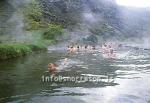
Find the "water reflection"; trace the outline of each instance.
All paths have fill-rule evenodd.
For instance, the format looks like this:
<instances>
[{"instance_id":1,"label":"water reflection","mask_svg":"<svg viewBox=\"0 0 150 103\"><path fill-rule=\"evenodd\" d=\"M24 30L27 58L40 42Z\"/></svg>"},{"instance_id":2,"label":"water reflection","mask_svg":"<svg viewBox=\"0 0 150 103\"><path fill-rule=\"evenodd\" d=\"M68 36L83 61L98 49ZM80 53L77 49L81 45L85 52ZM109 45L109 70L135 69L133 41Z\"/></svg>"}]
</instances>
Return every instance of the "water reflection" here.
<instances>
[{"instance_id":1,"label":"water reflection","mask_svg":"<svg viewBox=\"0 0 150 103\"><path fill-rule=\"evenodd\" d=\"M91 55L82 53L71 55L67 55L62 52L62 53L56 51L49 53L36 53L31 55L24 58L9 60L5 62L0 62L0 67L4 67L0 71L0 88L2 88L0 91L0 102L11 102L9 103L26 102L28 103L33 102L39 103L56 102L54 103L64 102L64 103L68 102L77 103L75 102L84 103L90 103L92 102L97 103L101 102L102 103L144 103L148 102L150 95L150 84L149 80L150 76L149 77L150 69L149 71L150 58L148 52L143 51L141 54L131 53L133 54L128 54L128 58L124 57L125 58L115 59L115 60L103 58L99 52L95 53L91 53ZM47 70L47 64L52 62L57 64L62 65L65 58L67 58L67 67L65 66L56 72L55 76L62 76L66 78L74 76L92 77L101 77L102 80L98 82L89 81L85 81L71 82L65 81L61 82L57 81L43 82L41 76L52 76Z\"/></svg>"}]
</instances>

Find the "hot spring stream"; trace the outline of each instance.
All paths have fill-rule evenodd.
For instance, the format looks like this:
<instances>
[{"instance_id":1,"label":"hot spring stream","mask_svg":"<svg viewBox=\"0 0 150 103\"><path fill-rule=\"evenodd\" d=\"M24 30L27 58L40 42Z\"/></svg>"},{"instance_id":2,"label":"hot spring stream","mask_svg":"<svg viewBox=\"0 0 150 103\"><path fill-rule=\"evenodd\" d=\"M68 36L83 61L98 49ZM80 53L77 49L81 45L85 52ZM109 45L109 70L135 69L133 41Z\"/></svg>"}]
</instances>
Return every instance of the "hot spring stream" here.
<instances>
[{"instance_id":1,"label":"hot spring stream","mask_svg":"<svg viewBox=\"0 0 150 103\"><path fill-rule=\"evenodd\" d=\"M14 59L6 61L0 62L0 89L1 87L0 94L0 103L44 103L150 103L150 50L135 50L134 49L118 51L118 59L113 59L103 58L101 53L96 51L92 53L85 53L67 54L65 51L56 49L51 50L47 52L35 53L18 59ZM73 76L78 77L76 76L83 77L100 77L102 81L80 81L76 82L70 81L54 81L44 82L42 77L51 76L51 74L47 71L47 67L48 63L57 63L61 65L65 58L67 58L67 64L54 74L56 77L60 76L68 78Z\"/></svg>"}]
</instances>

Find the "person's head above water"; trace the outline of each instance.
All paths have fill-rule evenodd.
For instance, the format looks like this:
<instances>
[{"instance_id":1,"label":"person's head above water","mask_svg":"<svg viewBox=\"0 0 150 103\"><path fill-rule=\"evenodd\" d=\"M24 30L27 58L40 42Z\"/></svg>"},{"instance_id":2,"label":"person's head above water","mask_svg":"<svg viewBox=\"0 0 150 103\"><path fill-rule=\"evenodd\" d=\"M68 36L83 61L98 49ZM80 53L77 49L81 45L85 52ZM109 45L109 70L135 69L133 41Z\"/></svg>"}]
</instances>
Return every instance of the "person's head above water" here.
<instances>
[{"instance_id":1,"label":"person's head above water","mask_svg":"<svg viewBox=\"0 0 150 103\"><path fill-rule=\"evenodd\" d=\"M94 51L96 49L95 45L93 45L92 48Z\"/></svg>"},{"instance_id":2,"label":"person's head above water","mask_svg":"<svg viewBox=\"0 0 150 103\"><path fill-rule=\"evenodd\" d=\"M57 70L56 69L57 65L53 63L49 63L48 65L48 69L51 71Z\"/></svg>"},{"instance_id":3,"label":"person's head above water","mask_svg":"<svg viewBox=\"0 0 150 103\"><path fill-rule=\"evenodd\" d=\"M105 45L104 43L104 47L107 47L106 43Z\"/></svg>"},{"instance_id":4,"label":"person's head above water","mask_svg":"<svg viewBox=\"0 0 150 103\"><path fill-rule=\"evenodd\" d=\"M109 45L107 46L110 48L113 46Z\"/></svg>"},{"instance_id":5,"label":"person's head above water","mask_svg":"<svg viewBox=\"0 0 150 103\"><path fill-rule=\"evenodd\" d=\"M50 67L55 65L53 63L49 63L48 66L50 66Z\"/></svg>"},{"instance_id":6,"label":"person's head above water","mask_svg":"<svg viewBox=\"0 0 150 103\"><path fill-rule=\"evenodd\" d=\"M75 47L73 46L69 47L72 49Z\"/></svg>"},{"instance_id":7,"label":"person's head above water","mask_svg":"<svg viewBox=\"0 0 150 103\"><path fill-rule=\"evenodd\" d=\"M85 45L85 49L89 48L88 47L88 45Z\"/></svg>"}]
</instances>

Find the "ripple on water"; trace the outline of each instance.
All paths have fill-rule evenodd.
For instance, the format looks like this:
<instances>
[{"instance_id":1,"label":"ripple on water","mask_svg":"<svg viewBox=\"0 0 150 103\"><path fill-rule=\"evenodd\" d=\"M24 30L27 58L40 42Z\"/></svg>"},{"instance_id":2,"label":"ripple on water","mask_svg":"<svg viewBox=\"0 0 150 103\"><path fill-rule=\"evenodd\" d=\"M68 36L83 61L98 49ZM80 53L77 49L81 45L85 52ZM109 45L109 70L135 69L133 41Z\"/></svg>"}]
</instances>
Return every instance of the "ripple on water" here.
<instances>
[{"instance_id":1,"label":"ripple on water","mask_svg":"<svg viewBox=\"0 0 150 103\"><path fill-rule=\"evenodd\" d=\"M137 64L119 64L117 65L111 65L109 66L121 67L126 68L124 67L137 68L145 68L150 67L150 64L141 64L143 65Z\"/></svg>"},{"instance_id":2,"label":"ripple on water","mask_svg":"<svg viewBox=\"0 0 150 103\"><path fill-rule=\"evenodd\" d=\"M38 60L35 58L27 62L31 62L32 66L28 66L29 68L25 68L27 75L22 75L22 69L15 67L16 68L10 67L17 71L13 71L17 74L15 77L16 78L26 78L26 79L21 79L21 81L26 82L22 85L18 84L13 85L5 85L12 88L10 92L15 94L16 91L20 93L19 89L21 89L24 93L24 90L31 90L32 95L27 95L10 96L14 100L10 100L10 97L1 99L7 99L11 101L11 103L15 102L16 103L23 102L25 99L29 103L35 102L36 103L50 103L48 102L57 103L87 103L126 103L146 103L145 101L149 99L150 95L149 90L150 92L150 84L149 80L150 76L150 69L149 71L150 63L150 59L148 59L148 55L130 53L121 55L122 59L109 60L101 57L101 53L91 54L80 54L67 57L67 61L58 53L53 52L47 55L51 55L47 60L45 56L43 56L43 59L38 59L39 65L34 61ZM67 78L74 75L76 76L93 77L102 77L103 79L102 81L95 83L97 82L56 82L44 83L41 85L37 79L40 73L46 71L41 68L41 72L40 70L39 73L35 73L35 70L39 70L39 68L36 69L37 66L44 67L51 58L55 58L56 55L58 58L50 61L58 63L60 67L61 66L63 70L57 73ZM0 72L2 78L4 74L8 74L11 78L15 78L9 75L13 74L7 70L3 70L3 72ZM27 78L25 76L30 76L33 78ZM108 76L112 81L109 82ZM26 65L22 64L23 67L26 67ZM17 63L13 65L19 65ZM44 66L41 66L44 62ZM110 77L109 74L113 74ZM28 83L32 85L30 87ZM26 59L24 62L28 61ZM64 61L67 62L68 63L64 63ZM17 79L12 79L15 80Z\"/></svg>"}]
</instances>

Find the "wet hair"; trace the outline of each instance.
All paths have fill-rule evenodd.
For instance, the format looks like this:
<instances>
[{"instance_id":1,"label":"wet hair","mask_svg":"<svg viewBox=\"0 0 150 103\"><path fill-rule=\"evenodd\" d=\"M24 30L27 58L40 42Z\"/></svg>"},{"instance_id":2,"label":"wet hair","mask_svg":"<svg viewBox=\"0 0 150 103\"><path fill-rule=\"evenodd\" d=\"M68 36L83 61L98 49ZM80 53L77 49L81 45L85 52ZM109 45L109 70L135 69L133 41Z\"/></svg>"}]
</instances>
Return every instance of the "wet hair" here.
<instances>
[{"instance_id":1,"label":"wet hair","mask_svg":"<svg viewBox=\"0 0 150 103\"><path fill-rule=\"evenodd\" d=\"M96 48L93 44L92 49L94 49L95 51Z\"/></svg>"},{"instance_id":2,"label":"wet hair","mask_svg":"<svg viewBox=\"0 0 150 103\"><path fill-rule=\"evenodd\" d=\"M86 44L85 48L86 50L88 46Z\"/></svg>"},{"instance_id":3,"label":"wet hair","mask_svg":"<svg viewBox=\"0 0 150 103\"><path fill-rule=\"evenodd\" d=\"M54 63L49 63L48 66L52 66L53 64L53 66L57 67L58 65Z\"/></svg>"},{"instance_id":4,"label":"wet hair","mask_svg":"<svg viewBox=\"0 0 150 103\"><path fill-rule=\"evenodd\" d=\"M108 47L106 46L108 45L104 44L105 47Z\"/></svg>"}]
</instances>

